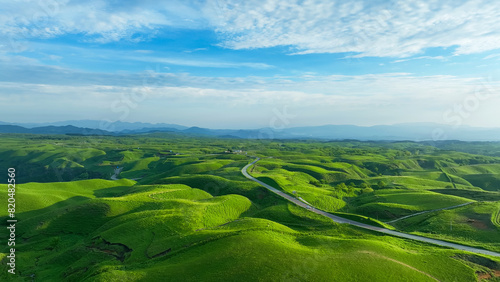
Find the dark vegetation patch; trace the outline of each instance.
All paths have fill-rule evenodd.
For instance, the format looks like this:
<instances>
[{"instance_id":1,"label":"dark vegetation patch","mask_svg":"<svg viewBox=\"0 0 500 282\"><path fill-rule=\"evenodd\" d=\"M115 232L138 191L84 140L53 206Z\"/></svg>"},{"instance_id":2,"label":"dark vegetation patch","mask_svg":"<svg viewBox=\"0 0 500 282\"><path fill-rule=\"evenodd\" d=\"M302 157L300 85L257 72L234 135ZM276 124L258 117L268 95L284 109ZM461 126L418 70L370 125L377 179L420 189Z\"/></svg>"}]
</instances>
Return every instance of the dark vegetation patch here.
<instances>
[{"instance_id":1,"label":"dark vegetation patch","mask_svg":"<svg viewBox=\"0 0 500 282\"><path fill-rule=\"evenodd\" d=\"M91 250L98 251L108 254L114 257L121 262L125 262L123 261L130 256L130 254L133 250L123 244L119 243L112 243L107 241L100 236L96 236L98 237L93 238L91 242L89 247Z\"/></svg>"}]
</instances>

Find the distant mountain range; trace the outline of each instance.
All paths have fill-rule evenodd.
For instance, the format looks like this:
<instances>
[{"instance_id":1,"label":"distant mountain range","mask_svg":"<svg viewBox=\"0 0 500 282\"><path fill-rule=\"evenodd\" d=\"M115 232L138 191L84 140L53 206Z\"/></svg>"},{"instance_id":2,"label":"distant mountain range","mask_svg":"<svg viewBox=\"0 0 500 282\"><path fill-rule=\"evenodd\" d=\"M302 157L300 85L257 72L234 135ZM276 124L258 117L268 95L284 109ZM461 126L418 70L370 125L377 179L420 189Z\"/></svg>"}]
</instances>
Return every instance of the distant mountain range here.
<instances>
[{"instance_id":1,"label":"distant mountain range","mask_svg":"<svg viewBox=\"0 0 500 282\"><path fill-rule=\"evenodd\" d=\"M116 132L120 132L126 130L140 130L144 128L172 128L181 130L189 127L173 124L159 123L155 124L138 122L121 122L123 121L110 122L98 120L68 120L70 121L65 121L46 123L12 123L0 122L0 125L14 125L21 126L27 128L34 128L52 126L67 126L69 125L82 128L98 129L107 131Z\"/></svg>"},{"instance_id":2,"label":"distant mountain range","mask_svg":"<svg viewBox=\"0 0 500 282\"><path fill-rule=\"evenodd\" d=\"M451 126L431 123L414 123L390 125L380 125L367 127L351 125L330 125L286 128L281 130L269 128L265 128L249 130L243 129L238 130L230 129L212 129L196 127L189 127L173 124L159 123L161 124L118 122L109 123L92 120L81 120L79 121L65 121L53 123L25 124L0 122L0 133L60 134L95 135L113 135L136 134L158 132L173 132L181 134L227 138L266 139L307 139L340 140L349 139L378 141L383 140L433 141L444 140L480 141L500 141L500 128L480 128L465 126L455 128Z\"/></svg>"},{"instance_id":3,"label":"distant mountain range","mask_svg":"<svg viewBox=\"0 0 500 282\"><path fill-rule=\"evenodd\" d=\"M15 133L38 134L67 134L90 135L115 135L115 133L110 132L97 129L76 127L71 125L61 126L46 126L30 128L23 127L15 125L8 125L2 124L4 125L0 125L0 133Z\"/></svg>"}]
</instances>

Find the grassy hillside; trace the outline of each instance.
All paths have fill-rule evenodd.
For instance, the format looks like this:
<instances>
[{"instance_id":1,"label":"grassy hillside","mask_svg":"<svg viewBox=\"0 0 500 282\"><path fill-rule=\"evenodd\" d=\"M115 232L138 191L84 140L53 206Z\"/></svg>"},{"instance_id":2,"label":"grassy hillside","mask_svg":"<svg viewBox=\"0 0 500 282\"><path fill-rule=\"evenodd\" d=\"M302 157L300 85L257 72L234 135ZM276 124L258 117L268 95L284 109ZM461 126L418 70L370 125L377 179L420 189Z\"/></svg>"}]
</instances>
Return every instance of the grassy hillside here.
<instances>
[{"instance_id":1,"label":"grassy hillside","mask_svg":"<svg viewBox=\"0 0 500 282\"><path fill-rule=\"evenodd\" d=\"M451 174L457 175L464 179L473 185L481 188L485 190L494 191L500 191L500 164L477 164L475 165L469 165L456 167L452 167L446 168L446 171Z\"/></svg>"},{"instance_id":2,"label":"grassy hillside","mask_svg":"<svg viewBox=\"0 0 500 282\"><path fill-rule=\"evenodd\" d=\"M349 211L355 213L364 215L383 220L389 220L399 218L408 215L423 211L439 209L471 202L471 200L455 196L441 194L429 191L425 191L386 189L382 189L369 194L362 195L349 202Z\"/></svg>"},{"instance_id":3,"label":"grassy hillside","mask_svg":"<svg viewBox=\"0 0 500 282\"><path fill-rule=\"evenodd\" d=\"M500 269L500 260L383 235L340 224L289 203L241 175L240 169L257 155L262 159L249 170L253 176L322 210L365 223L499 251L500 194L493 187L499 170L500 158L446 150L412 142L333 142L196 138L173 134L154 134L121 137L0 135L0 164L6 172L8 167L16 168L17 191L16 196L16 252L17 276L7 276L7 247L0 250L0 281L185 281L437 281L476 281L479 274L494 276ZM475 202L466 207L414 216L387 226L386 221L419 212L448 207L468 202ZM6 222L7 210L0 210L0 221ZM7 202L7 193L0 193L0 202ZM115 176L120 180L110 180L117 167L121 172ZM9 234L0 231L0 240L5 241Z\"/></svg>"},{"instance_id":4,"label":"grassy hillside","mask_svg":"<svg viewBox=\"0 0 500 282\"><path fill-rule=\"evenodd\" d=\"M290 279L323 280L330 278L340 281L357 281L361 279L372 279L376 281L391 280L401 276L404 281L432 281L432 279L466 281L474 278L475 274L467 265L451 258L452 254L457 252L409 242L400 239L370 234L344 226L340 226L323 217L312 215L303 209L288 204L268 207L255 212L253 217L242 216L253 205L249 199L240 195L212 196L206 192L183 185L143 185L110 187L109 182L79 181L71 184L84 195L89 195L89 191L106 190L108 197L90 197L77 203L71 198L47 205L34 214L29 211L19 212L19 228L18 263L21 267L19 280L28 280L31 274L43 281L50 280L106 281L128 279L142 281L174 280L180 276L186 281L205 281L235 280L241 277L286 280ZM42 192L44 186L27 184L18 194ZM444 263L454 271L443 271L435 266ZM380 271L380 265L384 266L385 271ZM6 271L2 271L4 280Z\"/></svg>"},{"instance_id":5,"label":"grassy hillside","mask_svg":"<svg viewBox=\"0 0 500 282\"><path fill-rule=\"evenodd\" d=\"M499 203L497 210L492 213L492 217L491 219L492 223L498 227L500 227L500 205Z\"/></svg>"},{"instance_id":6,"label":"grassy hillside","mask_svg":"<svg viewBox=\"0 0 500 282\"><path fill-rule=\"evenodd\" d=\"M394 225L404 231L463 244L499 251L500 251L500 230L498 224L498 210L499 202L479 202L474 204L459 208L420 215L396 222Z\"/></svg>"}]
</instances>

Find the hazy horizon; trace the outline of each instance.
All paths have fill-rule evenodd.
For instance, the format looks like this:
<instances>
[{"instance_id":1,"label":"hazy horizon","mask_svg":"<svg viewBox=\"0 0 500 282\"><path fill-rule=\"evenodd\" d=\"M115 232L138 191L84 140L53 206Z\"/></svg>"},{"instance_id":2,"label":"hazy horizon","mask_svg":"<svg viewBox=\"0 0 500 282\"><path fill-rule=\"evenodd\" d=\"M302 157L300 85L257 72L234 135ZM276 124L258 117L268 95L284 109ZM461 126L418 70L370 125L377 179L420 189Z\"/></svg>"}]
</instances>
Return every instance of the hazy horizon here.
<instances>
[{"instance_id":1,"label":"hazy horizon","mask_svg":"<svg viewBox=\"0 0 500 282\"><path fill-rule=\"evenodd\" d=\"M37 121L29 122L7 122L0 119L0 125L5 122L9 124L30 125L38 125L43 126L46 124L69 123L74 122L79 122L86 121L90 122L94 121L101 122L104 124L115 122L133 123L148 124L152 125L169 124L177 125L187 127L185 128L195 127L206 128L193 124L194 125L186 124L177 124L166 122L155 122L133 121L121 121L99 120L94 120L87 119L83 120L64 120L41 122ZM421 125L436 126L447 126L446 124L442 124L429 122L410 122L406 123L378 124L369 125L347 124L316 124L296 126L292 124L278 128L310 127L337 126L351 126L364 127L387 126L402 126L406 125L411 126ZM263 127L205 127L211 129L231 129L229 130L241 129L248 130L265 128ZM481 129L499 129L500 126L494 126L490 127L484 126L475 126L463 125L456 128L465 127L469 127Z\"/></svg>"}]
</instances>

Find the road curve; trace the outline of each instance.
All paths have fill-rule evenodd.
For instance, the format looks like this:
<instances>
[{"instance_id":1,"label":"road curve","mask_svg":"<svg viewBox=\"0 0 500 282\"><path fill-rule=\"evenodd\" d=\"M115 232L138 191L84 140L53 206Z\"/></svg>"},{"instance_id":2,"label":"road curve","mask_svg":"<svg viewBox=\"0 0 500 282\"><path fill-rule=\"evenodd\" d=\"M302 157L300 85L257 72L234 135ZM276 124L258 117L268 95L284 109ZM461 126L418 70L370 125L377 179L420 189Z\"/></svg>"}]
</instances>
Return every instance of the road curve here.
<instances>
[{"instance_id":1,"label":"road curve","mask_svg":"<svg viewBox=\"0 0 500 282\"><path fill-rule=\"evenodd\" d=\"M317 214L331 218L335 222L343 224L343 223L374 231L399 237L423 242L470 252L478 254L488 255L498 257L500 257L500 253L490 251L452 243L443 241L396 231L369 225L340 217L321 210L319 210L267 184L251 176L247 171L249 167L261 159L257 157L254 161L246 165L241 171L245 177L259 184L274 193L297 205L307 209Z\"/></svg>"}]
</instances>

